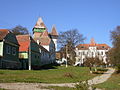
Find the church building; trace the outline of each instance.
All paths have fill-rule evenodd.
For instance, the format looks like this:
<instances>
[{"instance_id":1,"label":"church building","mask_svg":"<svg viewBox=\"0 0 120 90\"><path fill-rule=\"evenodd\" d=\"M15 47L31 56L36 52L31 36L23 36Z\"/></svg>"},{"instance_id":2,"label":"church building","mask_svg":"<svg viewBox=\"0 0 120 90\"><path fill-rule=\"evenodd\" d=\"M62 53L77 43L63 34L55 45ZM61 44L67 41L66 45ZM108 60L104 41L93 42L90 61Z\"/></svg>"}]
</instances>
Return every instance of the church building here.
<instances>
[{"instance_id":1,"label":"church building","mask_svg":"<svg viewBox=\"0 0 120 90\"><path fill-rule=\"evenodd\" d=\"M56 30L55 26L53 26L51 31L52 32L48 33L48 30L43 21L41 17L39 18L38 19L38 20L35 25L33 29L33 38L38 44L42 46L47 50L49 51L50 55L50 59L53 63L55 59L55 53L57 49L57 42L58 34Z\"/></svg>"}]
</instances>

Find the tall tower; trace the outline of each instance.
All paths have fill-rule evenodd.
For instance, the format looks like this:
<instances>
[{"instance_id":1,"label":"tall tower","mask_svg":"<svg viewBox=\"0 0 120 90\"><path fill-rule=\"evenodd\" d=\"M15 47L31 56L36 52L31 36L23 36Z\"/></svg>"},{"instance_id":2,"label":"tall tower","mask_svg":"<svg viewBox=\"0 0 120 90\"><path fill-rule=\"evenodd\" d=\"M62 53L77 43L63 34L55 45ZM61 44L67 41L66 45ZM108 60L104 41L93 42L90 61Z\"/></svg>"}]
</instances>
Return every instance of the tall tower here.
<instances>
[{"instance_id":1,"label":"tall tower","mask_svg":"<svg viewBox=\"0 0 120 90\"><path fill-rule=\"evenodd\" d=\"M47 30L47 29L41 17L37 19L39 20L36 22L36 24L33 29L33 38L35 39L40 38L40 37L45 30Z\"/></svg>"},{"instance_id":2,"label":"tall tower","mask_svg":"<svg viewBox=\"0 0 120 90\"><path fill-rule=\"evenodd\" d=\"M57 31L55 27L55 25L53 25L50 35L55 45L56 50L57 52L57 43L58 35Z\"/></svg>"},{"instance_id":3,"label":"tall tower","mask_svg":"<svg viewBox=\"0 0 120 90\"><path fill-rule=\"evenodd\" d=\"M96 45L96 43L94 39L95 38L91 38L90 43L92 45Z\"/></svg>"}]
</instances>

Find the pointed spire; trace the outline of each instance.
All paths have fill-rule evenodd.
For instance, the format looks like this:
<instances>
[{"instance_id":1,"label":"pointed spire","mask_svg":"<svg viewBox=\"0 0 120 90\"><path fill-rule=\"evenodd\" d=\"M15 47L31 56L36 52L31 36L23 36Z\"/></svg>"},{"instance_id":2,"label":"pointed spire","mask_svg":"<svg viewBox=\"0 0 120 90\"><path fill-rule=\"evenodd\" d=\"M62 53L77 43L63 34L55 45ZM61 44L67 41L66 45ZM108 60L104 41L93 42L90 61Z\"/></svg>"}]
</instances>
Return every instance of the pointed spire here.
<instances>
[{"instance_id":1,"label":"pointed spire","mask_svg":"<svg viewBox=\"0 0 120 90\"><path fill-rule=\"evenodd\" d=\"M94 39L95 38L91 38L90 44L93 45L97 44L96 43Z\"/></svg>"},{"instance_id":2,"label":"pointed spire","mask_svg":"<svg viewBox=\"0 0 120 90\"><path fill-rule=\"evenodd\" d=\"M37 23L36 21L36 26L35 24L34 28L46 28L46 27L41 17L39 17Z\"/></svg>"},{"instance_id":3,"label":"pointed spire","mask_svg":"<svg viewBox=\"0 0 120 90\"><path fill-rule=\"evenodd\" d=\"M55 25L53 25L51 33L51 35L55 35L58 36L58 35Z\"/></svg>"}]
</instances>

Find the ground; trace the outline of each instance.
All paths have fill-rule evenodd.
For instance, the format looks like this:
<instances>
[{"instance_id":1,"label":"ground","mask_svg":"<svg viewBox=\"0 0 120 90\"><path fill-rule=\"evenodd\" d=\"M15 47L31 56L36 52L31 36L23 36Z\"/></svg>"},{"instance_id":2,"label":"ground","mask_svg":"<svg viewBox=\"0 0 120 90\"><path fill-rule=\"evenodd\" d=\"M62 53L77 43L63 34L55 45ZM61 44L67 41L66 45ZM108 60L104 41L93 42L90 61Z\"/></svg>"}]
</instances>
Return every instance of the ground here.
<instances>
[{"instance_id":1,"label":"ground","mask_svg":"<svg viewBox=\"0 0 120 90\"><path fill-rule=\"evenodd\" d=\"M96 74L90 74L89 72L89 68L85 67L76 67L68 66L68 68L67 68L63 66L62 67L60 66L56 66L51 69L39 70L34 70L30 71L26 70L0 70L0 82L3 83L22 82L37 83L63 83L78 82L80 80L82 81L90 79L96 76Z\"/></svg>"},{"instance_id":2,"label":"ground","mask_svg":"<svg viewBox=\"0 0 120 90\"><path fill-rule=\"evenodd\" d=\"M100 88L107 90L120 90L120 74L113 73L115 74L112 74L111 78L109 78L106 82L96 85L95 86L95 87Z\"/></svg>"},{"instance_id":3,"label":"ground","mask_svg":"<svg viewBox=\"0 0 120 90\"><path fill-rule=\"evenodd\" d=\"M46 79L46 83L42 82L44 83L40 82L42 83L35 83L37 81L31 81L34 82L34 83L20 83L22 82L18 80L20 79L24 79L23 78L19 78L19 79L15 77L16 75L19 76L26 73L25 77L26 75L27 77L27 73L31 74L32 73L34 74L31 76L35 75L35 77L38 73L35 74L35 72L39 72L39 75L41 71L32 71L28 72L28 70L27 72L25 71L22 73L20 70L19 72L8 70L9 72L4 71L6 70L2 70L2 72L0 74L4 74L4 78L6 75L6 78L0 79L2 82L4 79L4 82L9 82L9 81L11 82L10 79L11 75L12 76L14 76L14 80L13 77L11 78L12 82L16 82L14 83L4 83L0 83L0 87L2 88L9 89L19 90L17 89L22 90L34 90L32 89L38 90L45 89L54 88L56 90L60 90L65 89L67 88L67 90L77 90L74 87L74 85L77 83L71 83L70 84L71 80L69 80L71 78L76 81L76 79L73 78L76 78L75 75L76 74L77 74L76 72L81 72L79 73L78 73L79 75L79 77L81 73L82 75L82 76L84 75L85 77L84 78L79 78L77 77L77 81L80 80L81 82L81 79L88 80L85 78L86 76L84 74L86 74L91 76L91 78L95 76L93 73L92 76L89 72L89 69L84 67L67 67L69 68L62 67L58 67L58 70L60 70L59 74L60 74L64 75L62 77L69 79L68 80L64 79L66 80L63 79L63 81L61 82L55 82L57 81L53 82L55 81L54 80L50 82L50 83L54 82L54 83L54 84L47 84L49 83L49 80L47 81ZM92 84L97 84L102 83L108 79L114 71L114 69L109 69L105 74L98 76L90 80L89 81L90 86L92 82ZM57 70L55 69L49 69L51 70L47 70L45 71L50 72L46 74L51 77L55 77L53 76L51 76L51 72L52 73L56 74L54 73L55 71L58 76L57 72L58 74ZM28 82L26 78L26 81L25 80L21 81L23 82L23 81ZM61 74L64 73L64 71L68 72L64 74ZM49 87L45 88L44 87L48 86ZM9 80L5 79L8 78L9 78ZM70 83L66 83L66 81L68 82ZM39 81L39 77L38 80L37 82ZM90 74L87 74L88 72ZM62 83L62 82L64 81L64 83ZM59 83L57 84L55 84L55 83ZM62 72L60 71L62 70ZM85 73L86 71L87 73ZM57 78L53 78L55 79ZM68 88L66 87L70 87ZM11 72L13 73L10 73ZM87 77L88 78L88 75Z\"/></svg>"}]
</instances>

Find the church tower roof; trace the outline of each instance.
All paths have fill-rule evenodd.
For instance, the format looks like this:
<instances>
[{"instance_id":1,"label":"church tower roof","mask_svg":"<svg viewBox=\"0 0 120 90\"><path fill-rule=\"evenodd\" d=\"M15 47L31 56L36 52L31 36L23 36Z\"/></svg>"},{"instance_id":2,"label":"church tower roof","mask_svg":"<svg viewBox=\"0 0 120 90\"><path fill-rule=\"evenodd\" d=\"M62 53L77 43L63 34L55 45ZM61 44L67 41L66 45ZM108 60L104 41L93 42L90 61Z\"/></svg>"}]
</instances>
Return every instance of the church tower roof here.
<instances>
[{"instance_id":1,"label":"church tower roof","mask_svg":"<svg viewBox=\"0 0 120 90\"><path fill-rule=\"evenodd\" d=\"M52 30L50 34L53 35L58 36L58 35L55 25L53 25Z\"/></svg>"},{"instance_id":2,"label":"church tower roof","mask_svg":"<svg viewBox=\"0 0 120 90\"><path fill-rule=\"evenodd\" d=\"M91 38L90 43L91 45L95 45L96 43L94 39L95 38Z\"/></svg>"},{"instance_id":3,"label":"church tower roof","mask_svg":"<svg viewBox=\"0 0 120 90\"><path fill-rule=\"evenodd\" d=\"M37 23L36 21L36 26L35 24L34 28L46 28L46 27L41 17L39 17Z\"/></svg>"}]
</instances>

